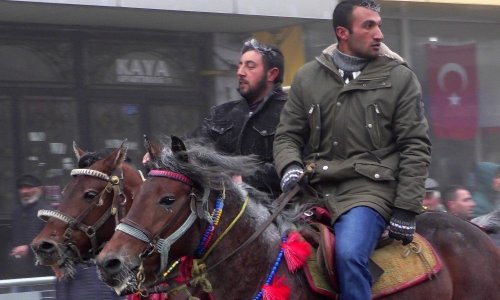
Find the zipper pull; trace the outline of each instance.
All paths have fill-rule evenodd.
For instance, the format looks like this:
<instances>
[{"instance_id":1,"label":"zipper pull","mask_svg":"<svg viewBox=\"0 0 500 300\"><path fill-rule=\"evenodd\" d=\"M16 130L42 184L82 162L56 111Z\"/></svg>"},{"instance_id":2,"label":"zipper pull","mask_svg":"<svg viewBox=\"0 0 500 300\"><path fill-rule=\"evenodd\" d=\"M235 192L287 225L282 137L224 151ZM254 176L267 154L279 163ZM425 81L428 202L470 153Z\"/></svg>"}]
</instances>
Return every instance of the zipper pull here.
<instances>
[{"instance_id":1,"label":"zipper pull","mask_svg":"<svg viewBox=\"0 0 500 300\"><path fill-rule=\"evenodd\" d=\"M374 107L377 114L381 113L380 112L377 104L374 104Z\"/></svg>"}]
</instances>

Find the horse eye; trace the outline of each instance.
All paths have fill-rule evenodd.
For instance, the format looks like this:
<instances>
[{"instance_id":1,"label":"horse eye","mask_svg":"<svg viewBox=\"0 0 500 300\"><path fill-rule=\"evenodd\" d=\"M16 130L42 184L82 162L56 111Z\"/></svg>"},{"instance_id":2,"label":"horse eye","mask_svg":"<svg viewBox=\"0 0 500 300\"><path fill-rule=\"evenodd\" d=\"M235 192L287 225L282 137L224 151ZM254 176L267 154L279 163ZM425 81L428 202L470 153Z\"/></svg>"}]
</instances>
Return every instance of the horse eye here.
<instances>
[{"instance_id":1,"label":"horse eye","mask_svg":"<svg viewBox=\"0 0 500 300\"><path fill-rule=\"evenodd\" d=\"M165 206L169 206L173 204L175 202L175 198L173 196L169 195L161 198L158 203L161 205Z\"/></svg>"},{"instance_id":2,"label":"horse eye","mask_svg":"<svg viewBox=\"0 0 500 300\"><path fill-rule=\"evenodd\" d=\"M86 193L85 191L84 197L85 199L89 199L90 200L96 197L97 196L97 192L93 191L87 191Z\"/></svg>"}]
</instances>

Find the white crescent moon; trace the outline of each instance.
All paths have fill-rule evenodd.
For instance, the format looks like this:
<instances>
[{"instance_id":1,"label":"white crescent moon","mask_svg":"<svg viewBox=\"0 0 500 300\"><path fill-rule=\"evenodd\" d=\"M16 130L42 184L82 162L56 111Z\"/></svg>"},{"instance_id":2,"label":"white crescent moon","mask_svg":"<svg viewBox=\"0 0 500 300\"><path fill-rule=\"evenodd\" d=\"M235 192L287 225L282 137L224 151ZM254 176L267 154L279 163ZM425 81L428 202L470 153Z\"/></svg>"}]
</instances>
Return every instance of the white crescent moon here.
<instances>
[{"instance_id":1,"label":"white crescent moon","mask_svg":"<svg viewBox=\"0 0 500 300\"><path fill-rule=\"evenodd\" d=\"M463 66L456 63L447 63L441 67L438 73L438 83L439 87L442 91L446 91L446 87L444 83L444 79L448 72L456 72L460 77L462 82L461 83L461 90L464 91L468 84L468 78L467 73Z\"/></svg>"}]
</instances>

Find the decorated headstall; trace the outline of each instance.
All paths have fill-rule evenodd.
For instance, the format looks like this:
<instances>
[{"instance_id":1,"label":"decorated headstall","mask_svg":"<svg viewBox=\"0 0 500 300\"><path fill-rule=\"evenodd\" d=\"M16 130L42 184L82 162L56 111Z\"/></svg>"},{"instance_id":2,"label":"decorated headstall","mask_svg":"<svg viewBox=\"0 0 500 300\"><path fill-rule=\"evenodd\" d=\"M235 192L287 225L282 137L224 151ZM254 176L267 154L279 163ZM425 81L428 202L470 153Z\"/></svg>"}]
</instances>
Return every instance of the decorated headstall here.
<instances>
[{"instance_id":1,"label":"decorated headstall","mask_svg":"<svg viewBox=\"0 0 500 300\"><path fill-rule=\"evenodd\" d=\"M99 171L90 169L73 169L70 174L73 176L82 175L97 178L107 182L107 184L90 205L75 218L65 213L58 210L43 209L38 211L38 217L46 222L50 218L55 218L68 224L68 226L63 235L65 244L72 248L80 260L84 261L78 249L71 241L75 229L81 230L90 239L92 247L91 258L96 255L102 245L98 245L96 235L97 230L112 216L115 216L115 224L118 224L120 219L124 214L124 206L127 200L124 193L123 180L123 173L121 167L114 170L111 176ZM104 205L104 198L106 194L112 194L112 204L100 218L92 225L87 225L82 222L88 215L94 207L98 207Z\"/></svg>"},{"instance_id":2,"label":"decorated headstall","mask_svg":"<svg viewBox=\"0 0 500 300\"><path fill-rule=\"evenodd\" d=\"M159 252L161 259L161 263L160 272L165 269L168 263L168 256L171 246L193 225L197 218L205 220L212 224L212 219L208 211L208 198L211 191L207 188L203 188L203 197L197 197L192 188L189 195L189 203L191 213L181 226L168 236L164 238L160 238L162 233L173 224L175 224L180 216L180 214L175 214L173 218L168 222L154 235L138 224L125 217L122 221L116 228L116 229L136 238L144 242L149 245L140 255L141 259L150 255L155 251ZM154 169L149 172L148 177L163 177L181 182L193 188L193 183L191 179L183 174L168 170L162 170Z\"/></svg>"}]
</instances>

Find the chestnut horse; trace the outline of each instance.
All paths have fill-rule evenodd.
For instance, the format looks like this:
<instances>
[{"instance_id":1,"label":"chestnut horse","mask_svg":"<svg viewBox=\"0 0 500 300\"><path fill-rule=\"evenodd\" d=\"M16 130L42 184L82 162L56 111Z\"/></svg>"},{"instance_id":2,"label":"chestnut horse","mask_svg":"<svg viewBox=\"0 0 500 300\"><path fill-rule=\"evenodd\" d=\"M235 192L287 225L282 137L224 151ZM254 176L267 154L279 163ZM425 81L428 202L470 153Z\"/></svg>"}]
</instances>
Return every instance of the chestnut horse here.
<instances>
[{"instance_id":1,"label":"chestnut horse","mask_svg":"<svg viewBox=\"0 0 500 300\"><path fill-rule=\"evenodd\" d=\"M326 299L314 293L306 284L300 270L292 275L283 263L278 264L282 228L272 223L254 239L254 233L272 216L266 199L252 199L253 189L249 187L245 189L231 180L231 176L256 171L251 158L223 156L201 146L194 146L187 149L180 139L172 137L170 149L164 148L156 170L152 170L140 190L129 212L111 239L97 257L96 262L102 280L121 294L133 290L148 291L165 277L170 278L174 275L171 267L179 263L182 282L198 287L217 299L260 299L262 288L272 273L277 278L283 278L290 289L289 299ZM417 218L417 230L432 244L442 261L442 268L435 278L388 296L383 299L499 299L500 253L488 237L475 226L447 213L424 213ZM252 243L244 242L252 236ZM185 272L191 266L191 272Z\"/></svg>"},{"instance_id":2,"label":"chestnut horse","mask_svg":"<svg viewBox=\"0 0 500 300\"><path fill-rule=\"evenodd\" d=\"M74 145L73 145L79 168L71 171L73 178L65 187L63 191L63 198L57 210L42 210L37 214L48 222L32 242L31 246L39 264L53 267L59 277L72 277L75 270L75 265L79 263L88 263L92 261L105 242L109 240L115 230L115 226L131 206L136 191L143 182L142 174L130 164L125 162L127 148L124 141L121 146L108 154L101 154L94 152L86 152Z\"/></svg>"}]
</instances>

